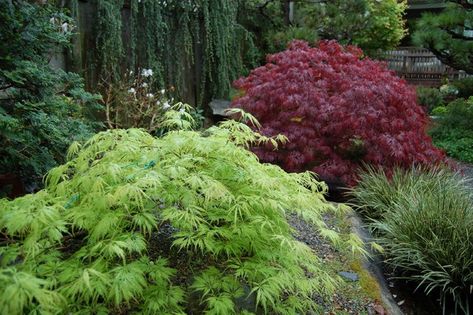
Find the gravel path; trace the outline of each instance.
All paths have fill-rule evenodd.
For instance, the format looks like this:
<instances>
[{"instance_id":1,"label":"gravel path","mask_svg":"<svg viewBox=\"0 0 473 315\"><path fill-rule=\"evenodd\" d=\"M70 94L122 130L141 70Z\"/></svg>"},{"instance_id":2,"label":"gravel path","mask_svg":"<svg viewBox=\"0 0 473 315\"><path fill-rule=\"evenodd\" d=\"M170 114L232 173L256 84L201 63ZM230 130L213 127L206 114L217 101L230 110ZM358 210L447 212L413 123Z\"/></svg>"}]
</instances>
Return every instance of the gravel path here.
<instances>
[{"instance_id":1,"label":"gravel path","mask_svg":"<svg viewBox=\"0 0 473 315\"><path fill-rule=\"evenodd\" d=\"M295 238L309 246L322 260L328 264L330 264L334 261L342 262L345 258L331 244L317 233L312 225L307 223L295 215L290 215L287 220L296 231ZM380 314L375 311L376 305L375 301L374 301L366 297L354 297L346 296L340 292L336 292L329 301L318 296L314 296L314 300L320 305L322 305L325 311L325 314ZM328 226L338 232L338 228L331 223L332 219L330 216L325 216L325 221ZM346 285L357 286L359 283L346 283ZM341 271L350 271L348 270L338 270Z\"/></svg>"}]
</instances>

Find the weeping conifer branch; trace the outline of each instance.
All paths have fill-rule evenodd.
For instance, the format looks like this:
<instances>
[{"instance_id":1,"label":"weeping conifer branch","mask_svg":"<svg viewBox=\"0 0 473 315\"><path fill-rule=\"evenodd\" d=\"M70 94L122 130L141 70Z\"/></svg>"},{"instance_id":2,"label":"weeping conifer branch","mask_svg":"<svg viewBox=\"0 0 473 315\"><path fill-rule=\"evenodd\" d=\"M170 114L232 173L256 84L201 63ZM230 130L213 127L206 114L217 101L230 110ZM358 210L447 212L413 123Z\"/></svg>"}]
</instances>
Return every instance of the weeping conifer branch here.
<instances>
[{"instance_id":1,"label":"weeping conifer branch","mask_svg":"<svg viewBox=\"0 0 473 315\"><path fill-rule=\"evenodd\" d=\"M249 61L250 66L254 65L253 55L255 48L251 34L243 27L237 23L237 14L240 1L226 0L179 1L149 0L131 0L129 5L130 19L124 20L122 14L124 0L96 0L94 4L96 8L96 55L93 67L97 69L100 80L118 81L125 70L136 70L140 68L152 68L157 77L156 82L162 87L177 86L178 97L182 95L182 89L190 84L186 74L199 63L203 66L201 72L197 73L198 103L214 98L228 98L232 82L245 71L245 61ZM71 0L70 7L77 11L77 0ZM124 34L125 23L128 23L129 34ZM198 61L194 56L200 56Z\"/></svg>"}]
</instances>

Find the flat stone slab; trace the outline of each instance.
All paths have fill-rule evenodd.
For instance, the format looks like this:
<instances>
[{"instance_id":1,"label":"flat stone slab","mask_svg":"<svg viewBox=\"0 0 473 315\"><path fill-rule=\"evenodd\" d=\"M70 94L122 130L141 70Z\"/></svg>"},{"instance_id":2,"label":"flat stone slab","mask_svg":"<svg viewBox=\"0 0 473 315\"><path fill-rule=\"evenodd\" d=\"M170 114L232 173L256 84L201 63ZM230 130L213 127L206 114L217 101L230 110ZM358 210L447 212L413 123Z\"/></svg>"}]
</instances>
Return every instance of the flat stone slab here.
<instances>
[{"instance_id":1,"label":"flat stone slab","mask_svg":"<svg viewBox=\"0 0 473 315\"><path fill-rule=\"evenodd\" d=\"M213 115L222 116L227 117L228 116L225 112L225 110L230 108L231 102L227 100L223 100L215 99L217 100L212 100L209 105L212 110Z\"/></svg>"},{"instance_id":2,"label":"flat stone slab","mask_svg":"<svg viewBox=\"0 0 473 315\"><path fill-rule=\"evenodd\" d=\"M355 282L359 280L359 277L357 273L351 272L342 271L342 272L337 273L344 278L344 279L351 281Z\"/></svg>"}]
</instances>

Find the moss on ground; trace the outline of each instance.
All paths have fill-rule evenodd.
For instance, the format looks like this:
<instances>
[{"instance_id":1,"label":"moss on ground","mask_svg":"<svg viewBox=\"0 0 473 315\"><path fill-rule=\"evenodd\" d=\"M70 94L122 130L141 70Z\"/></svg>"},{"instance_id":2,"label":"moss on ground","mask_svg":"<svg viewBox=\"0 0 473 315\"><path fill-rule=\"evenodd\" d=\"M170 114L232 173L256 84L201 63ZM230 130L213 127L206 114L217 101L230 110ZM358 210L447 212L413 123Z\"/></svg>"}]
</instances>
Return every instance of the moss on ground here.
<instances>
[{"instance_id":1,"label":"moss on ground","mask_svg":"<svg viewBox=\"0 0 473 315\"><path fill-rule=\"evenodd\" d=\"M376 306L382 306L381 288L375 277L367 270L363 268L365 258L360 254L353 254L348 249L336 248L323 238L319 238L317 244L310 244L311 236L305 235L306 239L301 236L301 240L306 242L314 251L318 252L318 256L322 257L328 273L333 277L337 277L341 280L343 284L340 289L330 300L319 300L323 306L325 314L338 314L342 315L349 314L369 314L369 310ZM348 219L349 213L342 216L327 216L324 221L334 230L345 236L351 232L352 226ZM343 271L353 272L358 275L358 281L352 281L343 278L338 274Z\"/></svg>"}]
</instances>

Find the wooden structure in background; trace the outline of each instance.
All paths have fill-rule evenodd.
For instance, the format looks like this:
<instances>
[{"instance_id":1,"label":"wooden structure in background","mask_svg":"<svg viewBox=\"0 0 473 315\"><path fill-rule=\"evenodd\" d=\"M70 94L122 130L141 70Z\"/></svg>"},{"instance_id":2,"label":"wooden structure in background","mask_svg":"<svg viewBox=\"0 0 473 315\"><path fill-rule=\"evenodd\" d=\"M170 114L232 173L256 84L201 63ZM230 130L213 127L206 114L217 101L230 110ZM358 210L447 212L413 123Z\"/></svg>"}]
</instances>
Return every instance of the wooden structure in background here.
<instances>
[{"instance_id":1,"label":"wooden structure in background","mask_svg":"<svg viewBox=\"0 0 473 315\"><path fill-rule=\"evenodd\" d=\"M96 38L96 23L96 2L101 0L78 0L77 14L75 23L76 29L74 30L77 35L73 38L71 47L61 52L51 55L51 67L58 68L68 71L78 73L85 79L85 85L87 90L96 92L97 88L100 83L98 72L95 65L95 61L97 57ZM195 44L193 48L194 52L194 56L183 56L180 61L176 60L182 71L181 75L189 79L180 86L177 86L181 95L181 100L192 105L196 105L198 101L201 82L202 70L203 66L202 64L203 44ZM125 56L130 56L131 30L131 13L130 0L124 0L121 12L122 20L122 35ZM131 62L130 58L125 58L121 65L121 69L124 73L131 69ZM71 0L60 0L61 6L68 8L72 7Z\"/></svg>"},{"instance_id":2,"label":"wooden structure in background","mask_svg":"<svg viewBox=\"0 0 473 315\"><path fill-rule=\"evenodd\" d=\"M410 83L414 85L434 86L438 86L442 85L445 79L452 80L464 78L468 75L465 72L456 70L444 64L433 54L427 49L415 47L401 47L399 48L385 53L385 61L387 62L389 69L393 70L400 76L405 79Z\"/></svg>"},{"instance_id":3,"label":"wooden structure in background","mask_svg":"<svg viewBox=\"0 0 473 315\"><path fill-rule=\"evenodd\" d=\"M429 10L444 9L446 5L446 1L442 0L408 0L408 10L423 10L421 11Z\"/></svg>"}]
</instances>

